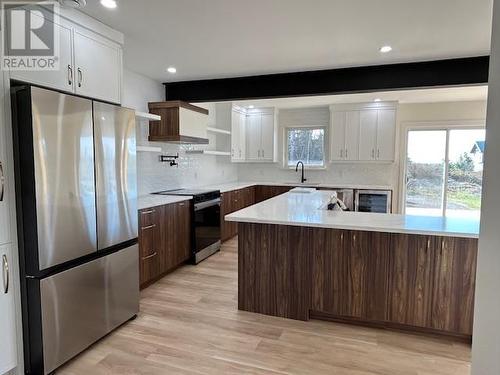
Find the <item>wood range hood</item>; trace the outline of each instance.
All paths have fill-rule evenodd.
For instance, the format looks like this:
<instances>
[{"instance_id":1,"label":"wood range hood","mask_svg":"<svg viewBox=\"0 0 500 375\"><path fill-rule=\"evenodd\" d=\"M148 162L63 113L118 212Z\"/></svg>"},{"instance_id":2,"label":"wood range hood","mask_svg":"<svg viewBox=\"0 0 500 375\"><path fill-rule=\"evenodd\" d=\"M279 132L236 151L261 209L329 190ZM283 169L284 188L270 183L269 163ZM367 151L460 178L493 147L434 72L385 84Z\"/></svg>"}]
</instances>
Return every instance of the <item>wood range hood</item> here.
<instances>
[{"instance_id":1,"label":"wood range hood","mask_svg":"<svg viewBox=\"0 0 500 375\"><path fill-rule=\"evenodd\" d=\"M148 103L150 113L161 116L161 121L150 121L149 126L149 135L148 140L151 141L184 144L208 144L207 129L209 111L208 110L183 101L165 101L163 102L152 102Z\"/></svg>"}]
</instances>

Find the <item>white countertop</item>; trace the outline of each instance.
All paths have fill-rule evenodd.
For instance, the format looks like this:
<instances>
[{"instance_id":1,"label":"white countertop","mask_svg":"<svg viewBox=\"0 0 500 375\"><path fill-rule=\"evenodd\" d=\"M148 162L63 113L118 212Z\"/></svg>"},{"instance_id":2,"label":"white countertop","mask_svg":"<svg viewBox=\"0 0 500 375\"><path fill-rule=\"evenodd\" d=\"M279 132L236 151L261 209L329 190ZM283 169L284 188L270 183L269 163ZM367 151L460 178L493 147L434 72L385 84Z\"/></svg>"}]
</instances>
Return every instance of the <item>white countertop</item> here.
<instances>
[{"instance_id":1,"label":"white countertop","mask_svg":"<svg viewBox=\"0 0 500 375\"><path fill-rule=\"evenodd\" d=\"M325 183L321 183L307 182L303 184L297 181L298 182L234 182L210 185L208 186L203 186L203 188L209 189L220 190L222 193L235 190L242 189L248 187L260 185L275 186L302 186L320 188L354 189L371 190L390 190L394 189L390 186L376 185L367 185L345 184Z\"/></svg>"},{"instance_id":2,"label":"white countertop","mask_svg":"<svg viewBox=\"0 0 500 375\"><path fill-rule=\"evenodd\" d=\"M228 221L314 227L397 233L404 233L474 238L478 238L479 228L479 220L390 214L328 211L322 208L329 202L333 192L325 191L317 191L313 193L286 193L228 215L224 218Z\"/></svg>"},{"instance_id":3,"label":"white countertop","mask_svg":"<svg viewBox=\"0 0 500 375\"><path fill-rule=\"evenodd\" d=\"M192 196L173 196L165 195L147 194L149 195L138 196L138 210L160 206L184 201L189 200L193 198Z\"/></svg>"}]
</instances>

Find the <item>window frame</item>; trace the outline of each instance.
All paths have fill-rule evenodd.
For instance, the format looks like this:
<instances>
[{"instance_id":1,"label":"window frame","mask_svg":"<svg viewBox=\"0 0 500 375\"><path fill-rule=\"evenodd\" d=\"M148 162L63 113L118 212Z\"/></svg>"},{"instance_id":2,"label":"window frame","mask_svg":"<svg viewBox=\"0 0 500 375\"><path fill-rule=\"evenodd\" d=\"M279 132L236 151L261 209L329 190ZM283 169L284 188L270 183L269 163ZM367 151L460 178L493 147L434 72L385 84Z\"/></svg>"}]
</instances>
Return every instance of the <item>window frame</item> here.
<instances>
[{"instance_id":1,"label":"window frame","mask_svg":"<svg viewBox=\"0 0 500 375\"><path fill-rule=\"evenodd\" d=\"M444 191L447 192L449 165L448 155L449 145L449 134L451 130L486 130L486 120L482 119L478 119L476 120L456 120L444 121L422 122L417 121L413 122L406 122L402 123L402 132L403 136L400 148L400 160L399 195L399 209L402 214L406 214L406 186L407 162L408 140L410 131L427 130L437 130L446 131L446 145L445 166ZM446 194L444 194L442 215L440 217L446 218L446 213L447 199Z\"/></svg>"},{"instance_id":2,"label":"window frame","mask_svg":"<svg viewBox=\"0 0 500 375\"><path fill-rule=\"evenodd\" d=\"M325 125L300 125L296 126L291 125L283 127L283 152L284 156L283 159L284 163L283 168L289 170L295 170L296 166L289 166L288 143L288 130L305 130L320 129L324 131L323 144L323 161L322 165L315 166L315 165L304 164L304 168L307 170L326 170L328 161L328 135L329 127Z\"/></svg>"}]
</instances>

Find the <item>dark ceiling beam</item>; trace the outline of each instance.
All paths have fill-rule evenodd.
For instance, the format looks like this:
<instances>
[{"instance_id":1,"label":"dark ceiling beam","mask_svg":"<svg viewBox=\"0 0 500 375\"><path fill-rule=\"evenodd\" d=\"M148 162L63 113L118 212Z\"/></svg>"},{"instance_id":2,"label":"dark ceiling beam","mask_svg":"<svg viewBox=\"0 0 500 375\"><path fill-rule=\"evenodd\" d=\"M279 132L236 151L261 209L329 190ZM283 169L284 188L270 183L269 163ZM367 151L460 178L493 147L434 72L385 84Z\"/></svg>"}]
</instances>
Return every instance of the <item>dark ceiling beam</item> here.
<instances>
[{"instance_id":1,"label":"dark ceiling beam","mask_svg":"<svg viewBox=\"0 0 500 375\"><path fill-rule=\"evenodd\" d=\"M488 78L489 56L474 57L431 61L358 67L300 72L230 78L188 81L164 83L166 91L166 100L181 100L193 102L234 100L340 94L408 89L487 84Z\"/></svg>"}]
</instances>

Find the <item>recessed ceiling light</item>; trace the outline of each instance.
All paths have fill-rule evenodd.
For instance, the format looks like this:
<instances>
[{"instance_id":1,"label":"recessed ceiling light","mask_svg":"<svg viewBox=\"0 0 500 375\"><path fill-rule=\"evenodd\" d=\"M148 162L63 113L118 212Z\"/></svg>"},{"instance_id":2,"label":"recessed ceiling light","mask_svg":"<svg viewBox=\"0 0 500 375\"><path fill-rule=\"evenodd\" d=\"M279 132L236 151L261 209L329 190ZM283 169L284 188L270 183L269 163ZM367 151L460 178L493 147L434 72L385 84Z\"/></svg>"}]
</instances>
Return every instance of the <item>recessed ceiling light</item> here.
<instances>
[{"instance_id":1,"label":"recessed ceiling light","mask_svg":"<svg viewBox=\"0 0 500 375\"><path fill-rule=\"evenodd\" d=\"M375 97L374 102L381 102L381 98L376 98Z\"/></svg>"},{"instance_id":2,"label":"recessed ceiling light","mask_svg":"<svg viewBox=\"0 0 500 375\"><path fill-rule=\"evenodd\" d=\"M101 5L107 8L112 9L116 8L117 6L117 2L114 0L100 0Z\"/></svg>"},{"instance_id":3,"label":"recessed ceiling light","mask_svg":"<svg viewBox=\"0 0 500 375\"><path fill-rule=\"evenodd\" d=\"M172 74L174 74L178 71L177 70L176 68L171 66L172 67L168 67L167 69L167 73L168 72Z\"/></svg>"},{"instance_id":4,"label":"recessed ceiling light","mask_svg":"<svg viewBox=\"0 0 500 375\"><path fill-rule=\"evenodd\" d=\"M379 51L382 53L387 53L392 51L392 47L388 45L384 45L386 46L382 46Z\"/></svg>"},{"instance_id":5,"label":"recessed ceiling light","mask_svg":"<svg viewBox=\"0 0 500 375\"><path fill-rule=\"evenodd\" d=\"M252 109L255 108L254 105L250 105L249 104L248 109Z\"/></svg>"}]
</instances>

